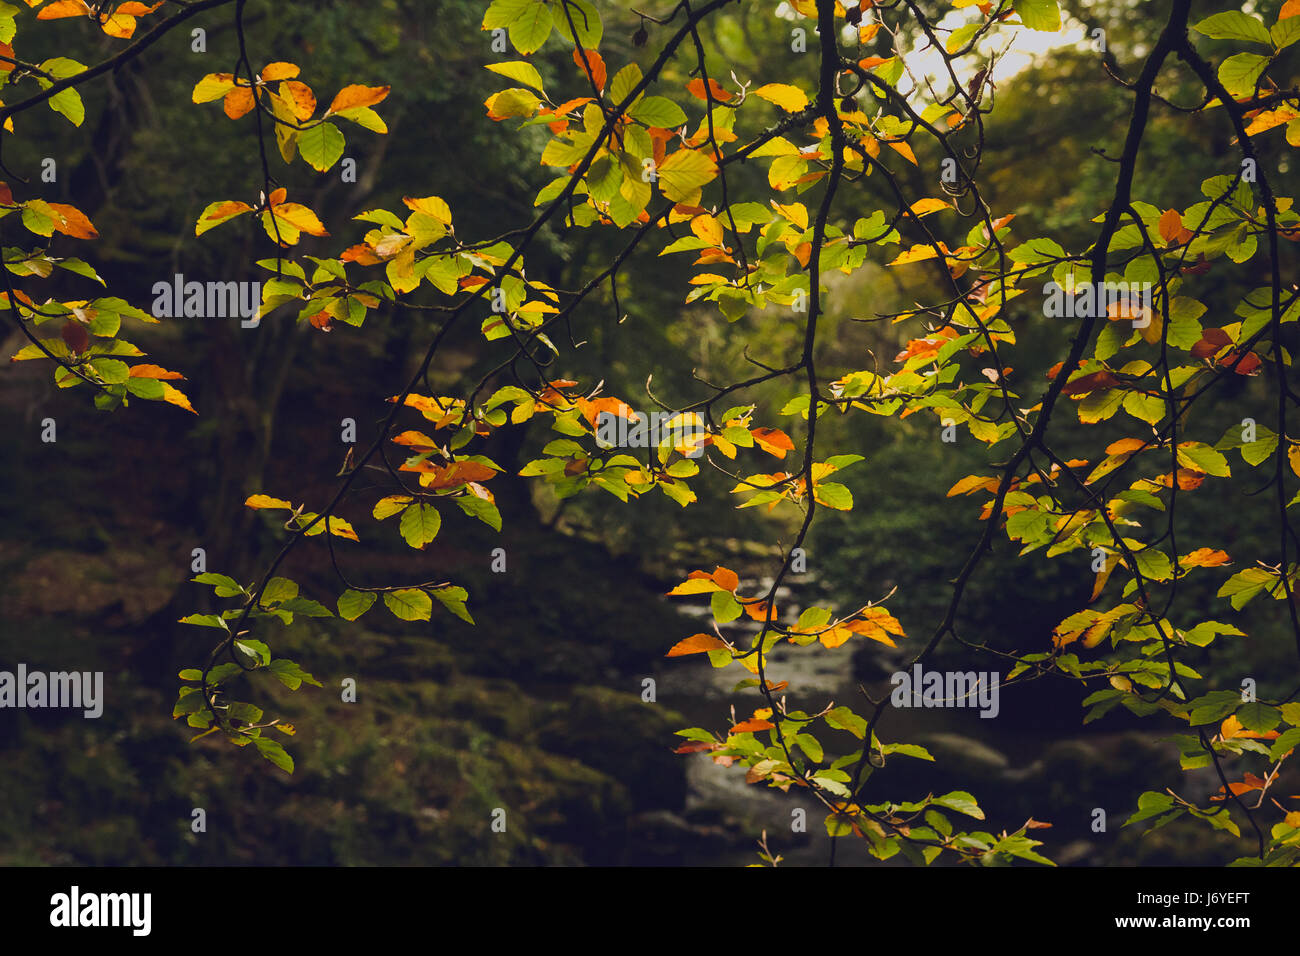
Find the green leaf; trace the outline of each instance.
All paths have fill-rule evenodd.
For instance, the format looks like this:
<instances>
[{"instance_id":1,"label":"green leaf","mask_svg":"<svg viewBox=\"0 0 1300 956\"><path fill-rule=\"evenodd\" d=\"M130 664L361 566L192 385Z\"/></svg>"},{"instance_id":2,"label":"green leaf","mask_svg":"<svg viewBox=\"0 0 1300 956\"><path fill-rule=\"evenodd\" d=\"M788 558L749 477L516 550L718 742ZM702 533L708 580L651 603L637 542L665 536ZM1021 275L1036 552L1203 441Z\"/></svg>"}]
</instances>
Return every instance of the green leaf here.
<instances>
[{"instance_id":1,"label":"green leaf","mask_svg":"<svg viewBox=\"0 0 1300 956\"><path fill-rule=\"evenodd\" d=\"M500 513L496 505L492 502L474 495L463 495L453 499L466 515L477 518L495 530L500 532L502 525L502 521Z\"/></svg>"},{"instance_id":2,"label":"green leaf","mask_svg":"<svg viewBox=\"0 0 1300 956\"><path fill-rule=\"evenodd\" d=\"M260 641L249 639L235 641L235 647L258 662L262 667L270 664L270 651L268 646Z\"/></svg>"},{"instance_id":3,"label":"green leaf","mask_svg":"<svg viewBox=\"0 0 1300 956\"><path fill-rule=\"evenodd\" d=\"M279 743L270 738L258 737L252 740L260 754L276 766L290 774L294 772L294 763L292 758Z\"/></svg>"},{"instance_id":4,"label":"green leaf","mask_svg":"<svg viewBox=\"0 0 1300 956\"><path fill-rule=\"evenodd\" d=\"M345 150L345 138L333 123L322 122L301 132L298 142L298 149L304 160L316 170L323 172L333 167Z\"/></svg>"},{"instance_id":5,"label":"green leaf","mask_svg":"<svg viewBox=\"0 0 1300 956\"><path fill-rule=\"evenodd\" d=\"M1262 733L1266 733L1275 729L1281 721L1281 715L1276 707L1259 702L1252 702L1242 705L1236 712L1236 716L1246 730Z\"/></svg>"},{"instance_id":6,"label":"green leaf","mask_svg":"<svg viewBox=\"0 0 1300 956\"><path fill-rule=\"evenodd\" d=\"M85 115L85 108L81 96L75 88L66 88L53 96L47 101L51 109L63 115L75 126L80 127L84 121ZM48 88L51 84L43 82L42 85Z\"/></svg>"},{"instance_id":7,"label":"green leaf","mask_svg":"<svg viewBox=\"0 0 1300 956\"><path fill-rule=\"evenodd\" d=\"M1252 41L1271 45L1270 35L1263 22L1258 17L1234 10L1215 14L1197 23L1193 28L1204 35L1216 39L1235 39Z\"/></svg>"},{"instance_id":8,"label":"green leaf","mask_svg":"<svg viewBox=\"0 0 1300 956\"><path fill-rule=\"evenodd\" d=\"M276 659L271 662L268 669L286 686L292 690L298 689L301 684L305 682L319 687L323 685L310 674L302 669L296 662L286 659Z\"/></svg>"},{"instance_id":9,"label":"green leaf","mask_svg":"<svg viewBox=\"0 0 1300 956\"><path fill-rule=\"evenodd\" d=\"M1020 17L1025 26L1035 31L1058 31L1061 26L1061 19L1057 0L1014 0L1013 6L1015 11Z\"/></svg>"},{"instance_id":10,"label":"green leaf","mask_svg":"<svg viewBox=\"0 0 1300 956\"><path fill-rule=\"evenodd\" d=\"M965 791L954 791L941 797L934 798L932 802L936 805L951 809L980 820L985 818L983 811L979 808L973 796Z\"/></svg>"},{"instance_id":11,"label":"green leaf","mask_svg":"<svg viewBox=\"0 0 1300 956\"><path fill-rule=\"evenodd\" d=\"M225 622L220 616L215 615L193 614L180 619L180 623L218 628L228 631L228 627Z\"/></svg>"},{"instance_id":12,"label":"green leaf","mask_svg":"<svg viewBox=\"0 0 1300 956\"><path fill-rule=\"evenodd\" d=\"M356 620L372 607L377 599L377 594L373 592L362 592L349 589L340 596L337 603L339 616L349 621Z\"/></svg>"},{"instance_id":13,"label":"green leaf","mask_svg":"<svg viewBox=\"0 0 1300 956\"><path fill-rule=\"evenodd\" d=\"M409 505L402 513L399 528L401 535L412 548L422 549L435 538L439 530L441 522L441 515L434 506L420 503Z\"/></svg>"},{"instance_id":14,"label":"green leaf","mask_svg":"<svg viewBox=\"0 0 1300 956\"><path fill-rule=\"evenodd\" d=\"M721 624L733 621L740 617L743 611L742 607L731 592L723 591L714 591L711 600L711 609L716 621Z\"/></svg>"},{"instance_id":15,"label":"green leaf","mask_svg":"<svg viewBox=\"0 0 1300 956\"><path fill-rule=\"evenodd\" d=\"M486 64L487 69L536 89L538 92L545 93L542 77L536 68L530 62L520 60L501 63Z\"/></svg>"},{"instance_id":16,"label":"green leaf","mask_svg":"<svg viewBox=\"0 0 1300 956\"><path fill-rule=\"evenodd\" d=\"M1243 97L1253 93L1257 80L1268 64L1268 58L1257 54L1245 53L1238 53L1226 59L1219 67L1218 78L1228 93L1236 97Z\"/></svg>"},{"instance_id":17,"label":"green leaf","mask_svg":"<svg viewBox=\"0 0 1300 956\"><path fill-rule=\"evenodd\" d=\"M587 0L557 0L553 17L556 30L572 44L576 41L568 23L571 18L577 33L577 39L584 49L592 50L598 47L603 33L603 26L596 8ZM559 7L562 1L564 8Z\"/></svg>"},{"instance_id":18,"label":"green leaf","mask_svg":"<svg viewBox=\"0 0 1300 956\"><path fill-rule=\"evenodd\" d=\"M268 605L289 600L297 596L299 592L299 586L292 580L280 577L273 577L268 582L261 595L261 604Z\"/></svg>"},{"instance_id":19,"label":"green leaf","mask_svg":"<svg viewBox=\"0 0 1300 956\"><path fill-rule=\"evenodd\" d=\"M475 623L467 610L466 603L469 594L463 587L444 587L432 590L433 595L448 610L471 625Z\"/></svg>"},{"instance_id":20,"label":"green leaf","mask_svg":"<svg viewBox=\"0 0 1300 956\"><path fill-rule=\"evenodd\" d=\"M509 35L512 43L519 52L526 55L534 52L543 46L550 34L552 27L552 11L543 0L532 0L509 25Z\"/></svg>"},{"instance_id":21,"label":"green leaf","mask_svg":"<svg viewBox=\"0 0 1300 956\"><path fill-rule=\"evenodd\" d=\"M687 115L676 103L664 96L645 96L629 111L632 117L648 126L666 129L675 129L687 123Z\"/></svg>"},{"instance_id":22,"label":"green leaf","mask_svg":"<svg viewBox=\"0 0 1300 956\"><path fill-rule=\"evenodd\" d=\"M402 589L384 594L384 602L391 612L400 619L409 621L430 619L432 610L432 600L426 592L420 589Z\"/></svg>"},{"instance_id":23,"label":"green leaf","mask_svg":"<svg viewBox=\"0 0 1300 956\"><path fill-rule=\"evenodd\" d=\"M204 573L191 579L195 582L214 586L214 595L221 598L232 597L246 593L242 586L232 578L225 575L213 573Z\"/></svg>"},{"instance_id":24,"label":"green leaf","mask_svg":"<svg viewBox=\"0 0 1300 956\"><path fill-rule=\"evenodd\" d=\"M1233 575L1221 587L1217 593L1217 597L1229 597L1233 608L1239 610L1262 591L1280 579L1265 569L1259 568L1247 568Z\"/></svg>"}]
</instances>

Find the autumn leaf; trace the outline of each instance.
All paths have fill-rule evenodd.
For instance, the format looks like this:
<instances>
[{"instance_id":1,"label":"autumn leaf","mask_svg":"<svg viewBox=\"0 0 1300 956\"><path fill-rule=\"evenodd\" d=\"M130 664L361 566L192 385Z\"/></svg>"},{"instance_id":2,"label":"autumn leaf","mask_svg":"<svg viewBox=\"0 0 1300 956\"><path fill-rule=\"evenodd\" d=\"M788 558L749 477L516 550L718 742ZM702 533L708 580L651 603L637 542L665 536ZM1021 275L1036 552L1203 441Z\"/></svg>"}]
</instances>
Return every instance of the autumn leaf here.
<instances>
[{"instance_id":1,"label":"autumn leaf","mask_svg":"<svg viewBox=\"0 0 1300 956\"><path fill-rule=\"evenodd\" d=\"M293 507L290 502L277 498L261 494L257 494L249 497L245 502L245 506L254 509L287 509L292 510Z\"/></svg>"},{"instance_id":2,"label":"autumn leaf","mask_svg":"<svg viewBox=\"0 0 1300 956\"><path fill-rule=\"evenodd\" d=\"M326 116L361 107L370 107L384 100L389 94L391 87L386 85L373 87L361 85L350 85L343 88L335 97L326 113Z\"/></svg>"},{"instance_id":3,"label":"autumn leaf","mask_svg":"<svg viewBox=\"0 0 1300 956\"><path fill-rule=\"evenodd\" d=\"M761 86L753 90L753 94L778 106L787 112L795 112L805 109L809 102L807 95L801 90L796 87L785 84L774 83Z\"/></svg>"},{"instance_id":4,"label":"autumn leaf","mask_svg":"<svg viewBox=\"0 0 1300 956\"><path fill-rule=\"evenodd\" d=\"M1180 565L1187 567L1218 567L1230 562L1230 558L1226 552L1203 547L1196 549L1186 556L1179 559Z\"/></svg>"},{"instance_id":5,"label":"autumn leaf","mask_svg":"<svg viewBox=\"0 0 1300 956\"><path fill-rule=\"evenodd\" d=\"M717 81L710 78L709 83L709 91L715 101L725 102L733 98L732 94L723 88ZM708 96L705 91L704 80L697 78L687 82L686 88L692 95L701 100L707 100Z\"/></svg>"},{"instance_id":6,"label":"autumn leaf","mask_svg":"<svg viewBox=\"0 0 1300 956\"><path fill-rule=\"evenodd\" d=\"M794 450L794 445L791 439L783 432L778 429L761 427L750 430L755 443L766 452L778 458L784 458L786 453Z\"/></svg>"},{"instance_id":7,"label":"autumn leaf","mask_svg":"<svg viewBox=\"0 0 1300 956\"><path fill-rule=\"evenodd\" d=\"M723 641L716 637L701 633L680 641L671 648L665 656L670 657L676 657L716 650L726 649L727 645Z\"/></svg>"}]
</instances>

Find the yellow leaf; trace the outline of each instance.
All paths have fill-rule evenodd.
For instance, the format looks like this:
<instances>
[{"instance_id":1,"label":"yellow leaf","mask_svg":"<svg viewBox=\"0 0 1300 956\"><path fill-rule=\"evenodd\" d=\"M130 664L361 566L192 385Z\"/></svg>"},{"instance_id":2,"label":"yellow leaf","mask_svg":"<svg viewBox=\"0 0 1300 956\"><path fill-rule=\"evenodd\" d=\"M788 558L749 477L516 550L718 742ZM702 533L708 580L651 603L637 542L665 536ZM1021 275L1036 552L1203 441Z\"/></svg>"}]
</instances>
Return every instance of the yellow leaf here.
<instances>
[{"instance_id":1,"label":"yellow leaf","mask_svg":"<svg viewBox=\"0 0 1300 956\"><path fill-rule=\"evenodd\" d=\"M752 91L754 95L773 103L788 112L795 112L805 109L809 102L806 94L796 87L785 84L770 83L760 87Z\"/></svg>"},{"instance_id":2,"label":"yellow leaf","mask_svg":"<svg viewBox=\"0 0 1300 956\"><path fill-rule=\"evenodd\" d=\"M951 208L950 204L940 199L931 197L921 199L912 204L911 210L918 218L940 210Z\"/></svg>"},{"instance_id":3,"label":"yellow leaf","mask_svg":"<svg viewBox=\"0 0 1300 956\"><path fill-rule=\"evenodd\" d=\"M168 403L175 405L197 415L188 398L185 394L165 382L161 382L163 390L163 400Z\"/></svg>"},{"instance_id":4,"label":"yellow leaf","mask_svg":"<svg viewBox=\"0 0 1300 956\"><path fill-rule=\"evenodd\" d=\"M888 145L914 165L919 165L909 144L905 142L889 142Z\"/></svg>"},{"instance_id":5,"label":"yellow leaf","mask_svg":"<svg viewBox=\"0 0 1300 956\"><path fill-rule=\"evenodd\" d=\"M262 494L258 494L249 497L245 502L245 506L254 509L287 509L292 510L292 504L285 500Z\"/></svg>"}]
</instances>

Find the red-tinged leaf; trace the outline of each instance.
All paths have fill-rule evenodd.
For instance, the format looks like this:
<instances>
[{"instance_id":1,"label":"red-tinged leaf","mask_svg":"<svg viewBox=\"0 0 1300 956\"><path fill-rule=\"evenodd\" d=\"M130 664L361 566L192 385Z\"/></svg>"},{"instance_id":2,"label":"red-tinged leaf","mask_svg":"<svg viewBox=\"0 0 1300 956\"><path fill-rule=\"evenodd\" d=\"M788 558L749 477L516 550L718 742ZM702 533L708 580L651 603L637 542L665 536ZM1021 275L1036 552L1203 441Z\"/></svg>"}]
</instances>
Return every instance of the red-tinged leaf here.
<instances>
[{"instance_id":1,"label":"red-tinged leaf","mask_svg":"<svg viewBox=\"0 0 1300 956\"><path fill-rule=\"evenodd\" d=\"M733 726L729 731L729 735L773 729L775 725L767 720L754 718L742 721Z\"/></svg>"},{"instance_id":2,"label":"red-tinged leaf","mask_svg":"<svg viewBox=\"0 0 1300 956\"><path fill-rule=\"evenodd\" d=\"M719 748L720 744L716 742L694 741L690 741L674 749L674 753L681 754L685 754L715 750Z\"/></svg>"},{"instance_id":3,"label":"red-tinged leaf","mask_svg":"<svg viewBox=\"0 0 1300 956\"><path fill-rule=\"evenodd\" d=\"M491 468L476 461L457 461L445 466L426 461L413 465L403 464L398 470L422 473L421 484L426 487L438 489L463 485L473 481L479 482L489 480L498 473Z\"/></svg>"},{"instance_id":4,"label":"red-tinged leaf","mask_svg":"<svg viewBox=\"0 0 1300 956\"><path fill-rule=\"evenodd\" d=\"M1100 389L1110 388L1119 384L1119 380L1108 369L1085 375L1066 384L1061 391L1061 395L1073 395L1085 393Z\"/></svg>"},{"instance_id":5,"label":"red-tinged leaf","mask_svg":"<svg viewBox=\"0 0 1300 956\"><path fill-rule=\"evenodd\" d=\"M1206 328L1203 332L1201 338L1195 343L1190 351L1192 356L1196 358L1210 358L1223 347L1231 344L1232 340L1222 328Z\"/></svg>"},{"instance_id":6,"label":"red-tinged leaf","mask_svg":"<svg viewBox=\"0 0 1300 956\"><path fill-rule=\"evenodd\" d=\"M50 202L49 207L57 212L62 219L61 223L54 225L56 230L72 237L83 239L92 239L98 237L98 232L85 214L75 207L67 204Z\"/></svg>"},{"instance_id":7,"label":"red-tinged leaf","mask_svg":"<svg viewBox=\"0 0 1300 956\"><path fill-rule=\"evenodd\" d=\"M391 87L386 85L375 87L360 85L349 85L340 90L330 105L327 115L359 107L370 107L384 100L389 94Z\"/></svg>"},{"instance_id":8,"label":"red-tinged leaf","mask_svg":"<svg viewBox=\"0 0 1300 956\"><path fill-rule=\"evenodd\" d=\"M687 638L674 645L665 656L670 657L675 657L707 652L711 650L726 649L726 643L711 635L700 633Z\"/></svg>"},{"instance_id":9,"label":"red-tinged leaf","mask_svg":"<svg viewBox=\"0 0 1300 956\"><path fill-rule=\"evenodd\" d=\"M1161 216L1158 223L1159 235L1168 243L1172 242L1177 239L1183 230L1182 216L1175 209L1170 209Z\"/></svg>"},{"instance_id":10,"label":"red-tinged leaf","mask_svg":"<svg viewBox=\"0 0 1300 956\"><path fill-rule=\"evenodd\" d=\"M348 248L339 256L342 261L356 262L361 265L374 265L384 261L380 256L376 255L374 251L369 245L359 244Z\"/></svg>"},{"instance_id":11,"label":"red-tinged leaf","mask_svg":"<svg viewBox=\"0 0 1300 956\"><path fill-rule=\"evenodd\" d=\"M732 94L725 89L715 80L710 77L709 84L709 91L714 101L725 102L733 98ZM701 100L708 100L704 82L700 77L687 82L686 88L692 95Z\"/></svg>"},{"instance_id":12,"label":"red-tinged leaf","mask_svg":"<svg viewBox=\"0 0 1300 956\"><path fill-rule=\"evenodd\" d=\"M1239 352L1232 350L1224 355L1217 363L1222 367L1232 367L1236 374L1245 375L1251 375L1258 371L1262 364L1258 355L1252 351L1248 353L1238 361Z\"/></svg>"},{"instance_id":13,"label":"red-tinged leaf","mask_svg":"<svg viewBox=\"0 0 1300 956\"><path fill-rule=\"evenodd\" d=\"M290 80L283 83L281 87L281 96L291 104L295 116L300 122L308 120L314 115L316 108L316 98L312 90L305 84L296 80Z\"/></svg>"},{"instance_id":14,"label":"red-tinged leaf","mask_svg":"<svg viewBox=\"0 0 1300 956\"><path fill-rule=\"evenodd\" d=\"M61 337L71 351L75 354L85 353L89 345L89 336L85 327L79 322L75 320L70 320L63 327L61 331Z\"/></svg>"},{"instance_id":15,"label":"red-tinged leaf","mask_svg":"<svg viewBox=\"0 0 1300 956\"><path fill-rule=\"evenodd\" d=\"M181 373L170 371L153 364L140 364L131 367L129 371L129 377L138 378L177 380L185 379Z\"/></svg>"},{"instance_id":16,"label":"red-tinged leaf","mask_svg":"<svg viewBox=\"0 0 1300 956\"><path fill-rule=\"evenodd\" d=\"M16 205L9 187L6 183L0 183L0 206L12 208Z\"/></svg>"},{"instance_id":17,"label":"red-tinged leaf","mask_svg":"<svg viewBox=\"0 0 1300 956\"><path fill-rule=\"evenodd\" d=\"M597 89L603 90L605 85L607 73L605 64L600 54L593 50L584 50L580 53L575 47L573 54L575 64L591 77L592 81ZM586 66L584 69L584 57L586 62Z\"/></svg>"},{"instance_id":18,"label":"red-tinged leaf","mask_svg":"<svg viewBox=\"0 0 1300 956\"><path fill-rule=\"evenodd\" d=\"M751 429L751 434L756 444L770 454L778 458L784 458L786 453L794 450L794 445L791 439L783 432L778 429L760 428Z\"/></svg>"},{"instance_id":19,"label":"red-tinged leaf","mask_svg":"<svg viewBox=\"0 0 1300 956\"><path fill-rule=\"evenodd\" d=\"M712 575L713 580L726 591L734 593L739 585L739 578L736 573L724 567L719 566Z\"/></svg>"},{"instance_id":20,"label":"red-tinged leaf","mask_svg":"<svg viewBox=\"0 0 1300 956\"><path fill-rule=\"evenodd\" d=\"M438 446L432 439L418 431L406 431L390 439L395 443L409 447L419 452L426 452L435 450Z\"/></svg>"}]
</instances>

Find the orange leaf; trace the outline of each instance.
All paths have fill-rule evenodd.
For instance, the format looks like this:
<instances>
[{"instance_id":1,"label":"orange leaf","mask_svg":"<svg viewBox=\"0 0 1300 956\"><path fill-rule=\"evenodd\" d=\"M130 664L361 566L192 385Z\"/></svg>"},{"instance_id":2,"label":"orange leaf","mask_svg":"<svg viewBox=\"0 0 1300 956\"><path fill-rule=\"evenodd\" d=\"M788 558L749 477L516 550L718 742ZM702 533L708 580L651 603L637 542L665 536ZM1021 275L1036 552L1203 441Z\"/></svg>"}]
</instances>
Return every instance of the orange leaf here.
<instances>
[{"instance_id":1,"label":"orange leaf","mask_svg":"<svg viewBox=\"0 0 1300 956\"><path fill-rule=\"evenodd\" d=\"M1173 242L1180 234L1183 227L1181 215L1175 209L1170 209L1161 216L1158 223L1159 235L1167 242Z\"/></svg>"},{"instance_id":2,"label":"orange leaf","mask_svg":"<svg viewBox=\"0 0 1300 956\"><path fill-rule=\"evenodd\" d=\"M1231 558L1225 551L1206 548L1198 548L1185 557L1181 558L1179 563L1184 566L1191 567L1217 567L1229 563Z\"/></svg>"},{"instance_id":3,"label":"orange leaf","mask_svg":"<svg viewBox=\"0 0 1300 956\"><path fill-rule=\"evenodd\" d=\"M74 206L66 204L50 202L49 207L55 210L62 218L62 225L56 225L55 229L75 238L92 239L98 236L97 231L86 215Z\"/></svg>"},{"instance_id":4,"label":"orange leaf","mask_svg":"<svg viewBox=\"0 0 1300 956\"><path fill-rule=\"evenodd\" d=\"M1214 327L1204 329L1202 336L1193 346L1191 350L1191 355L1196 358L1208 358L1212 356L1222 347L1231 344L1232 340L1223 329Z\"/></svg>"},{"instance_id":5,"label":"orange leaf","mask_svg":"<svg viewBox=\"0 0 1300 956\"><path fill-rule=\"evenodd\" d=\"M1119 380L1108 370L1104 370L1086 375L1072 381L1065 385L1061 391L1061 395L1070 395L1081 394L1095 390L1113 387L1119 384Z\"/></svg>"},{"instance_id":6,"label":"orange leaf","mask_svg":"<svg viewBox=\"0 0 1300 956\"><path fill-rule=\"evenodd\" d=\"M665 656L670 657L684 656L719 649L726 649L726 644L716 637L701 633L685 639L673 646Z\"/></svg>"},{"instance_id":7,"label":"orange leaf","mask_svg":"<svg viewBox=\"0 0 1300 956\"><path fill-rule=\"evenodd\" d=\"M784 459L786 452L794 450L793 442L786 434L778 429L761 428L751 429L751 434L756 444L773 456Z\"/></svg>"},{"instance_id":8,"label":"orange leaf","mask_svg":"<svg viewBox=\"0 0 1300 956\"><path fill-rule=\"evenodd\" d=\"M769 729L774 729L775 725L766 720L760 719L748 719L733 726L729 731L729 735L748 732L754 732Z\"/></svg>"},{"instance_id":9,"label":"orange leaf","mask_svg":"<svg viewBox=\"0 0 1300 956\"><path fill-rule=\"evenodd\" d=\"M717 81L710 78L709 83L709 90L714 100L724 102L732 99L733 95L721 86ZM692 95L701 100L707 100L708 96L706 95L704 82L701 78L696 78L687 83L686 88Z\"/></svg>"},{"instance_id":10,"label":"orange leaf","mask_svg":"<svg viewBox=\"0 0 1300 956\"><path fill-rule=\"evenodd\" d=\"M228 117L232 119L238 119L245 115L253 109L254 103L252 90L248 87L241 86L229 91L225 96L223 102L224 109Z\"/></svg>"},{"instance_id":11,"label":"orange leaf","mask_svg":"<svg viewBox=\"0 0 1300 956\"><path fill-rule=\"evenodd\" d=\"M316 98L312 90L305 84L296 80L289 80L282 84L281 95L291 103L296 118L300 121L310 119L315 112L316 106Z\"/></svg>"},{"instance_id":12,"label":"orange leaf","mask_svg":"<svg viewBox=\"0 0 1300 956\"><path fill-rule=\"evenodd\" d=\"M712 579L726 591L734 593L739 585L739 579L736 573L724 567L719 566L712 575Z\"/></svg>"},{"instance_id":13,"label":"orange leaf","mask_svg":"<svg viewBox=\"0 0 1300 956\"><path fill-rule=\"evenodd\" d=\"M1300 15L1300 0L1287 0L1281 9L1278 16L1278 21Z\"/></svg>"},{"instance_id":14,"label":"orange leaf","mask_svg":"<svg viewBox=\"0 0 1300 956\"><path fill-rule=\"evenodd\" d=\"M584 71L588 73L597 89L603 90L607 77L606 66L600 54L593 50L584 50L580 56L579 50L575 48L573 55L574 61L580 68L584 67L584 57L586 62L586 67Z\"/></svg>"},{"instance_id":15,"label":"orange leaf","mask_svg":"<svg viewBox=\"0 0 1300 956\"><path fill-rule=\"evenodd\" d=\"M56 0L56 2L45 7L38 12L37 19L48 20L78 16L85 16L90 14L90 8L81 0Z\"/></svg>"},{"instance_id":16,"label":"orange leaf","mask_svg":"<svg viewBox=\"0 0 1300 956\"><path fill-rule=\"evenodd\" d=\"M147 364L140 364L131 367L129 371L129 377L133 378L164 379L182 379L185 377L180 373L166 370L157 365Z\"/></svg>"},{"instance_id":17,"label":"orange leaf","mask_svg":"<svg viewBox=\"0 0 1300 956\"><path fill-rule=\"evenodd\" d=\"M391 90L390 86L370 87L362 85L350 85L345 87L336 95L327 113L334 113L358 107L368 107L378 103L385 99Z\"/></svg>"},{"instance_id":18,"label":"orange leaf","mask_svg":"<svg viewBox=\"0 0 1300 956\"><path fill-rule=\"evenodd\" d=\"M301 70L297 65L286 62L278 61L268 64L259 75L264 82L271 82L290 79L298 76Z\"/></svg>"}]
</instances>

